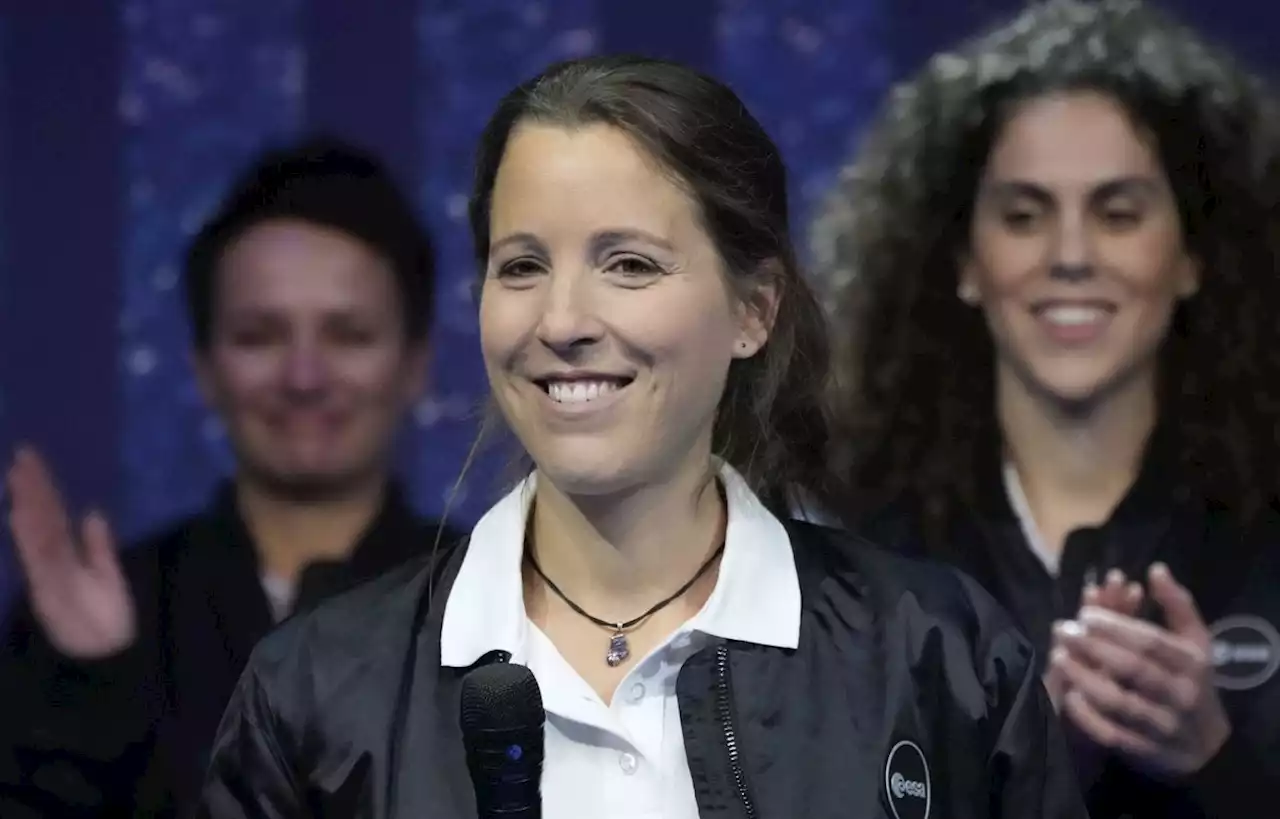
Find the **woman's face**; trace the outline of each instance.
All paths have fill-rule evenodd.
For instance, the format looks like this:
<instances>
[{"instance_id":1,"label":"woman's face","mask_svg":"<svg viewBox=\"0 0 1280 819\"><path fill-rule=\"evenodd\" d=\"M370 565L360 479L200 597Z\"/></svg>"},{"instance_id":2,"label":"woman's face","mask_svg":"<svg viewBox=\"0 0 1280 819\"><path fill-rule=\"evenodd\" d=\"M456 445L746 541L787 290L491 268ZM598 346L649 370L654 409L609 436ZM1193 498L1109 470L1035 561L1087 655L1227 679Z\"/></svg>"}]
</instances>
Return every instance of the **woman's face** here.
<instances>
[{"instance_id":1,"label":"woman's face","mask_svg":"<svg viewBox=\"0 0 1280 819\"><path fill-rule=\"evenodd\" d=\"M395 431L424 384L426 347L406 342L401 296L392 267L364 242L338 231L303 222L285 220L260 223L232 242L218 265L212 334L208 348L196 351L196 370L203 392L225 422L241 468L252 478L292 490L329 491L378 478L390 457Z\"/></svg>"},{"instance_id":2,"label":"woman's face","mask_svg":"<svg viewBox=\"0 0 1280 819\"><path fill-rule=\"evenodd\" d=\"M1019 379L1030 391L1073 404L1087 404L1136 379L1150 375L1178 301L1196 292L1200 270L1186 248L1176 201L1153 144L1114 100L1094 93L1073 93L1033 99L1017 109L994 142L975 202L968 255L962 260L960 298L983 309L996 346L999 376Z\"/></svg>"},{"instance_id":3,"label":"woman's face","mask_svg":"<svg viewBox=\"0 0 1280 819\"><path fill-rule=\"evenodd\" d=\"M623 133L603 124L573 129L525 124L513 133L499 168L492 197L489 259L479 307L482 348L491 388L506 419L544 476L566 494L620 493L670 479L683 469L707 469L712 426L732 358L753 356L767 339L764 324L731 292L721 260L689 193Z\"/></svg>"}]
</instances>

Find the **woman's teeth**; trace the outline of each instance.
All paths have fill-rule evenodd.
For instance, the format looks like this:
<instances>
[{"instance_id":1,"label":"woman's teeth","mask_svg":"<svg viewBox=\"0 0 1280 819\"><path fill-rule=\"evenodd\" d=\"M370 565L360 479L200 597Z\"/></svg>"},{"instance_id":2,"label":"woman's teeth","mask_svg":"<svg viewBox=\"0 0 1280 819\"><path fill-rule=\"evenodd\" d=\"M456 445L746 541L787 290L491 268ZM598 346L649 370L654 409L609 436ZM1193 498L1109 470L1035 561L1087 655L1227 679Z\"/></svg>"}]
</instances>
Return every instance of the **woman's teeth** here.
<instances>
[{"instance_id":1,"label":"woman's teeth","mask_svg":"<svg viewBox=\"0 0 1280 819\"><path fill-rule=\"evenodd\" d=\"M1099 307L1081 306L1056 306L1045 309L1042 315L1051 323L1063 326L1077 326L1089 324L1102 320L1106 316L1106 311Z\"/></svg>"},{"instance_id":2,"label":"woman's teeth","mask_svg":"<svg viewBox=\"0 0 1280 819\"><path fill-rule=\"evenodd\" d=\"M547 383L547 392L553 401L560 403L582 403L594 400L619 389L622 385L616 382L608 381L588 381L556 382Z\"/></svg>"}]
</instances>

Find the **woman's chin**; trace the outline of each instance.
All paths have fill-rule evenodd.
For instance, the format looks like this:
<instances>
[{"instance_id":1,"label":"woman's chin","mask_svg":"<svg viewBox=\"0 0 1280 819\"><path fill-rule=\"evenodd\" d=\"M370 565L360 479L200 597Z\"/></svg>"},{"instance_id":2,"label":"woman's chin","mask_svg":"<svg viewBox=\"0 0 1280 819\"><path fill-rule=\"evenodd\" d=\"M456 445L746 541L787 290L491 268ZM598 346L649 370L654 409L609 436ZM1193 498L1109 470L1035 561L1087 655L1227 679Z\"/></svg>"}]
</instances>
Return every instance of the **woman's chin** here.
<instances>
[{"instance_id":1,"label":"woman's chin","mask_svg":"<svg viewBox=\"0 0 1280 819\"><path fill-rule=\"evenodd\" d=\"M1109 403L1113 398L1129 393L1128 388L1139 382L1132 378L1126 378L1124 374L1107 373L1104 377L1093 377L1073 379L1065 378L1043 381L1040 392L1053 404L1058 406L1060 412L1070 415L1088 414L1101 405Z\"/></svg>"},{"instance_id":2,"label":"woman's chin","mask_svg":"<svg viewBox=\"0 0 1280 819\"><path fill-rule=\"evenodd\" d=\"M616 459L601 459L588 462L580 458L572 459L546 458L535 461L540 481L548 482L564 495L577 496L595 496L612 494L622 491L632 484L624 465Z\"/></svg>"},{"instance_id":3,"label":"woman's chin","mask_svg":"<svg viewBox=\"0 0 1280 819\"><path fill-rule=\"evenodd\" d=\"M634 460L619 452L617 447L600 447L601 441L578 440L574 441L561 441L564 445L532 454L540 481L547 481L563 494L584 496L617 494L635 484L637 476Z\"/></svg>"}]
</instances>

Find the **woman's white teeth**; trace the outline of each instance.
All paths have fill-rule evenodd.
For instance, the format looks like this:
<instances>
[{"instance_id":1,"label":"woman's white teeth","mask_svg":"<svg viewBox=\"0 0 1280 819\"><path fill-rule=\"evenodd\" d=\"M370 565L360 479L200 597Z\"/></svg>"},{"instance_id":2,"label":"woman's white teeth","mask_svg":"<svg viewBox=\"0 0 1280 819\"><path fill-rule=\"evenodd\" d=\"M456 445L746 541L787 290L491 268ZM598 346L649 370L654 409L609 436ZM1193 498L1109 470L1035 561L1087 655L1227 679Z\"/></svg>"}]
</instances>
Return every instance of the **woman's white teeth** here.
<instances>
[{"instance_id":1,"label":"woman's white teeth","mask_svg":"<svg viewBox=\"0 0 1280 819\"><path fill-rule=\"evenodd\" d=\"M1085 306L1056 306L1045 309L1044 316L1050 323L1066 326L1078 326L1092 323L1102 320L1106 313L1102 308Z\"/></svg>"},{"instance_id":2,"label":"woman's white teeth","mask_svg":"<svg viewBox=\"0 0 1280 819\"><path fill-rule=\"evenodd\" d=\"M547 391L550 397L558 403L580 403L593 400L618 389L618 383L607 381L593 382L589 381L553 382L548 383Z\"/></svg>"}]
</instances>

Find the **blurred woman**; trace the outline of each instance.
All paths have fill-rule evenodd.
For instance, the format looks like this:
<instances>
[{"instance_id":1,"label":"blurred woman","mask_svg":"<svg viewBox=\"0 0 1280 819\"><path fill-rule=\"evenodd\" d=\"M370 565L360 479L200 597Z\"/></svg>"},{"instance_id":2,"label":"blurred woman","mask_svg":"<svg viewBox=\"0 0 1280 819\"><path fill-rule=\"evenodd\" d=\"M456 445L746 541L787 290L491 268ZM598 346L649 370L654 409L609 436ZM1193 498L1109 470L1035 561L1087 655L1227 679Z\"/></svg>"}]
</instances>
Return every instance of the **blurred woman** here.
<instances>
[{"instance_id":1,"label":"blurred woman","mask_svg":"<svg viewBox=\"0 0 1280 819\"><path fill-rule=\"evenodd\" d=\"M1030 7L1009 24L931 63L895 93L818 225L817 248L839 329L837 461L855 489L841 510L864 534L902 551L947 559L981 581L1013 613L1039 650L1050 692L1072 729L1093 817L1235 816L1242 791L1264 794L1280 783L1280 557L1275 503L1280 485L1280 277L1280 144L1273 101L1261 84L1187 30L1138 3L1054 1Z\"/></svg>"}]
</instances>

